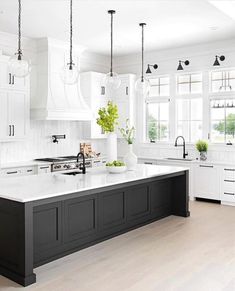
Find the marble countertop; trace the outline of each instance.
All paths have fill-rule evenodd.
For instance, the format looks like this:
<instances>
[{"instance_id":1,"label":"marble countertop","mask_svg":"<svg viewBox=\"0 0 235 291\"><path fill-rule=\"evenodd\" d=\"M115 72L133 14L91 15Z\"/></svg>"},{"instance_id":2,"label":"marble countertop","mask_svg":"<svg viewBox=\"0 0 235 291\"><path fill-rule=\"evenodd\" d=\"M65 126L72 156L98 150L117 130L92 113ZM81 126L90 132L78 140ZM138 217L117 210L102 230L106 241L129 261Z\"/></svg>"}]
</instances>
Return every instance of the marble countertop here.
<instances>
[{"instance_id":1,"label":"marble countertop","mask_svg":"<svg viewBox=\"0 0 235 291\"><path fill-rule=\"evenodd\" d=\"M189 168L183 167L152 165L145 165L139 164L135 171L129 171L119 174L109 174L104 167L89 169L86 175L80 174L75 176L69 175L64 175L60 173L53 173L38 175L24 176L8 178L0 178L0 197L3 198L20 202L26 202L55 197L62 195L105 187L114 185L123 184L130 182L179 172L188 170Z\"/></svg>"}]
</instances>

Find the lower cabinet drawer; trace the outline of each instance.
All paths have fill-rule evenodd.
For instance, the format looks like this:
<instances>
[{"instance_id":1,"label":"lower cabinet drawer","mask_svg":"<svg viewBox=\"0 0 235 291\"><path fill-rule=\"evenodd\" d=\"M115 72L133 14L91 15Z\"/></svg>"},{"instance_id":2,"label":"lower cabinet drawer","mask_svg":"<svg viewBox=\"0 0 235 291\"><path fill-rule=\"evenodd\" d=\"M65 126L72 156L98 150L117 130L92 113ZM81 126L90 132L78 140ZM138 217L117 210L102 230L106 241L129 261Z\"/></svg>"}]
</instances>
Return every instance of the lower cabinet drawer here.
<instances>
[{"instance_id":1,"label":"lower cabinet drawer","mask_svg":"<svg viewBox=\"0 0 235 291\"><path fill-rule=\"evenodd\" d=\"M234 202L235 204L235 191L224 191L221 195L221 201L230 202Z\"/></svg>"}]
</instances>

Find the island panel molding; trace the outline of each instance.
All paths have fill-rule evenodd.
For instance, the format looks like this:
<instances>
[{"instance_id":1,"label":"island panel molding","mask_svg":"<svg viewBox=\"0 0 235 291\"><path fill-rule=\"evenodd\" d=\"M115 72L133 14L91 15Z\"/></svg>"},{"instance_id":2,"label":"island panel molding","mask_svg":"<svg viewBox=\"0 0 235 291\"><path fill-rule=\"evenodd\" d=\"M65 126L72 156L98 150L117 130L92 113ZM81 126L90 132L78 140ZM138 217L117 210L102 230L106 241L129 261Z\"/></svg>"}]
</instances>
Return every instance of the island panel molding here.
<instances>
[{"instance_id":1,"label":"island panel molding","mask_svg":"<svg viewBox=\"0 0 235 291\"><path fill-rule=\"evenodd\" d=\"M36 282L36 276L33 272L34 268L69 254L97 243L173 214L179 216L186 217L190 215L188 203L189 199L188 186L188 170L176 168L176 172L174 173L151 177L127 183L122 183L100 188L38 200L26 202L21 202L0 198L0 273L23 286L27 286ZM143 167L156 167L143 165Z\"/></svg>"}]
</instances>

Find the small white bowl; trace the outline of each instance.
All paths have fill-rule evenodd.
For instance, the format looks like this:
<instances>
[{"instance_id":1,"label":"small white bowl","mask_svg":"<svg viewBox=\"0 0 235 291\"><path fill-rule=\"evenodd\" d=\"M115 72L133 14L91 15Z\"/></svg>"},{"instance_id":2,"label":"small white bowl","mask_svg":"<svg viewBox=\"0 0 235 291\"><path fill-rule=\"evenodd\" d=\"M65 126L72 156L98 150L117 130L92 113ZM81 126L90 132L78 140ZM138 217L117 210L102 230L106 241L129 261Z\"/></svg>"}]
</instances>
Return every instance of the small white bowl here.
<instances>
[{"instance_id":1,"label":"small white bowl","mask_svg":"<svg viewBox=\"0 0 235 291\"><path fill-rule=\"evenodd\" d=\"M126 171L126 166L115 166L117 167L113 166L106 166L107 171L110 173L121 173Z\"/></svg>"}]
</instances>

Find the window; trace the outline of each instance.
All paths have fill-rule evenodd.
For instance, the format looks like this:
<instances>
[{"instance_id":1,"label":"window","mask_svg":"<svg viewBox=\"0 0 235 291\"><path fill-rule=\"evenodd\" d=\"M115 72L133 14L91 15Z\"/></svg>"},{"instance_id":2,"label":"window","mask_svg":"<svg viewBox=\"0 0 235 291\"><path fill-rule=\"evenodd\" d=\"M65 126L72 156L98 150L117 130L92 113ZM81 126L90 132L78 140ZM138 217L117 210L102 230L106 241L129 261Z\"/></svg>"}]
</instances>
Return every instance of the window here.
<instances>
[{"instance_id":1,"label":"window","mask_svg":"<svg viewBox=\"0 0 235 291\"><path fill-rule=\"evenodd\" d=\"M177 135L183 135L186 141L189 142L194 142L201 138L202 138L202 111L203 107L202 102L202 98L187 98L183 99L177 99L176 102L176 108L177 130Z\"/></svg>"},{"instance_id":2,"label":"window","mask_svg":"<svg viewBox=\"0 0 235 291\"><path fill-rule=\"evenodd\" d=\"M235 99L221 99L219 100L212 100L210 101L211 113L211 141L215 143L222 143L231 141L233 144L235 141Z\"/></svg>"},{"instance_id":3,"label":"window","mask_svg":"<svg viewBox=\"0 0 235 291\"><path fill-rule=\"evenodd\" d=\"M170 92L169 77L165 76L149 78L150 86L150 90L149 95L146 99L146 137L147 141L153 142L158 141L169 141L169 96Z\"/></svg>"},{"instance_id":4,"label":"window","mask_svg":"<svg viewBox=\"0 0 235 291\"><path fill-rule=\"evenodd\" d=\"M147 138L150 142L161 141L168 141L169 137L169 101L167 102L163 102L147 103Z\"/></svg>"},{"instance_id":5,"label":"window","mask_svg":"<svg viewBox=\"0 0 235 291\"><path fill-rule=\"evenodd\" d=\"M211 73L211 90L213 93L222 92L226 92L235 91L235 70L230 70L228 71L215 71Z\"/></svg>"},{"instance_id":6,"label":"window","mask_svg":"<svg viewBox=\"0 0 235 291\"><path fill-rule=\"evenodd\" d=\"M177 80L176 111L176 135L182 135L187 142L194 142L202 137L202 116L203 106L202 93L202 73L192 73L188 74L177 75Z\"/></svg>"},{"instance_id":7,"label":"window","mask_svg":"<svg viewBox=\"0 0 235 291\"><path fill-rule=\"evenodd\" d=\"M198 94L202 93L202 74L200 73L191 73L193 74L188 74L178 75L177 80L177 92L179 95L192 94Z\"/></svg>"}]
</instances>

